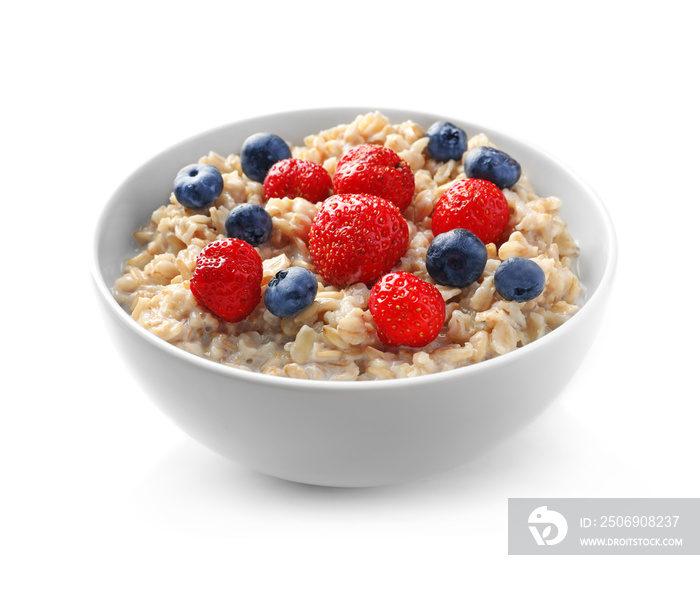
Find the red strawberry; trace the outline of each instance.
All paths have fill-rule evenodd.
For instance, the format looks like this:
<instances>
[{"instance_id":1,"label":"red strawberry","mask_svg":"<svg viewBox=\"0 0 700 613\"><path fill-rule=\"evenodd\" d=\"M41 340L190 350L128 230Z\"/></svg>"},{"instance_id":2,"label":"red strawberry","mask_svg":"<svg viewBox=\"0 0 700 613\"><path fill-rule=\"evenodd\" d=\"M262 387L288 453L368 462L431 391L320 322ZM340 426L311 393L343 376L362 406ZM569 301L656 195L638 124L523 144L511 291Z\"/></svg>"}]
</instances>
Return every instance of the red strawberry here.
<instances>
[{"instance_id":1,"label":"red strawberry","mask_svg":"<svg viewBox=\"0 0 700 613\"><path fill-rule=\"evenodd\" d=\"M339 287L358 282L369 285L383 274L390 271L407 250L409 238L408 226L397 207L385 200L368 194L345 194L332 196L325 200L312 223L309 234L309 250L319 273L327 282Z\"/></svg>"},{"instance_id":2,"label":"red strawberry","mask_svg":"<svg viewBox=\"0 0 700 613\"><path fill-rule=\"evenodd\" d=\"M324 200L332 194L333 186L330 174L319 164L309 161L292 158L288 158L279 161L272 166L266 176L263 185L265 199L286 197L291 198L301 197L315 203Z\"/></svg>"},{"instance_id":3,"label":"red strawberry","mask_svg":"<svg viewBox=\"0 0 700 613\"><path fill-rule=\"evenodd\" d=\"M491 182L478 179L466 179L457 181L445 191L435 206L432 216L432 229L435 236L456 228L463 228L472 232L485 244L498 242L508 222L510 216L508 203L502 191Z\"/></svg>"},{"instance_id":4,"label":"red strawberry","mask_svg":"<svg viewBox=\"0 0 700 613\"><path fill-rule=\"evenodd\" d=\"M333 179L333 185L335 194L350 193L366 193L378 196L390 201L403 211L411 204L415 188L415 178L409 165L399 157L395 151L379 145L362 144L347 151L338 161Z\"/></svg>"},{"instance_id":5,"label":"red strawberry","mask_svg":"<svg viewBox=\"0 0 700 613\"><path fill-rule=\"evenodd\" d=\"M372 288L369 299L369 309L374 318L379 339L384 343L390 345L405 345L413 347L421 347L433 341L438 335L444 323L446 315L445 301L436 287L408 272L400 271L384 275Z\"/></svg>"},{"instance_id":6,"label":"red strawberry","mask_svg":"<svg viewBox=\"0 0 700 613\"><path fill-rule=\"evenodd\" d=\"M235 322L246 318L257 306L261 298L262 261L256 250L248 242L233 238L210 242L198 255L195 270L190 281L190 288L197 301L225 321Z\"/></svg>"}]
</instances>

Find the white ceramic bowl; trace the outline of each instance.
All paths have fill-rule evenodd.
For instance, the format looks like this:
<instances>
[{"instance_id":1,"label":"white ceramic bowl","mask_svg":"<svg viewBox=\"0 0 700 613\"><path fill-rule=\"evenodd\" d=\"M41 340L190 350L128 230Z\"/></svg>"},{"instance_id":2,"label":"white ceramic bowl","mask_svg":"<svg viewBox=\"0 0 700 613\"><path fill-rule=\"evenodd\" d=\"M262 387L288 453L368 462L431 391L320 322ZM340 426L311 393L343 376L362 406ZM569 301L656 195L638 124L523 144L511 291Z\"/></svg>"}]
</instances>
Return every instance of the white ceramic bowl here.
<instances>
[{"instance_id":1,"label":"white ceramic bowl","mask_svg":"<svg viewBox=\"0 0 700 613\"><path fill-rule=\"evenodd\" d=\"M322 382L287 379L236 370L189 354L158 338L136 324L114 300L109 289L120 274L122 262L134 249L132 233L149 220L152 210L168 200L174 175L180 168L212 150L224 154L240 151L243 140L254 132L273 132L297 144L303 136L351 120L373 108L334 108L283 113L238 122L198 135L159 154L128 177L106 205L95 230L93 271L97 292L116 346L151 399L187 434L212 450L256 471L292 481L331 486L376 486L424 478L461 465L520 430L548 407L575 373L592 342L601 319L616 263L616 239L609 216L596 194L568 168L540 150L494 130L456 119L403 110L380 109L393 123L411 119L426 127L441 118L462 125L470 136L482 131L519 161L539 194L560 196L564 203L562 214L580 245L580 276L587 290L585 306L568 322L536 342L500 357L458 370L403 380L356 382Z\"/></svg>"}]
</instances>

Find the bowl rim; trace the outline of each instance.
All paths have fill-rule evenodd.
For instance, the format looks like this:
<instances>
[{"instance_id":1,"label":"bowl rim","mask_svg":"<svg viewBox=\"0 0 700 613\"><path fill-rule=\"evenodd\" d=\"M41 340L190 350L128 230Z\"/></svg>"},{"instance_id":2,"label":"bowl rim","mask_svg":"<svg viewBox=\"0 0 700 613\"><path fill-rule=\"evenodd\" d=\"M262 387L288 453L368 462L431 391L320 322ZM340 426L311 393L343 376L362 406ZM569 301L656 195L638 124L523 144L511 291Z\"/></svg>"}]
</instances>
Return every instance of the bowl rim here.
<instances>
[{"instance_id":1,"label":"bowl rim","mask_svg":"<svg viewBox=\"0 0 700 613\"><path fill-rule=\"evenodd\" d=\"M141 326L118 304L101 272L99 253L99 239L109 221L109 213L119 193L144 166L192 141L227 130L248 122L284 117L305 116L316 113L345 114L351 117L371 112L378 112L390 117L395 116L437 115L424 111L369 106L363 107L332 106L298 109L245 117L201 132L181 140L162 150L141 163L114 189L96 218L91 235L92 245L90 263L91 275L98 294L111 313L124 326L144 341L167 354L217 375L247 383L268 385L283 390L313 392L375 391L418 386L428 386L450 382L454 379L467 379L487 370L505 366L511 362L528 359L531 353L543 351L561 336L584 324L597 305L605 300L616 270L618 254L617 236L610 213L599 196L583 178L566 164L537 145L518 137L498 131L480 123L441 116L442 121L469 123L486 133L494 140L501 138L514 141L542 156L572 178L585 192L597 210L605 229L605 242L609 253L598 286L584 301L579 311L561 326L523 347L478 363L446 371L396 379L358 381L310 380L276 376L235 368L190 353L156 336Z\"/></svg>"}]
</instances>

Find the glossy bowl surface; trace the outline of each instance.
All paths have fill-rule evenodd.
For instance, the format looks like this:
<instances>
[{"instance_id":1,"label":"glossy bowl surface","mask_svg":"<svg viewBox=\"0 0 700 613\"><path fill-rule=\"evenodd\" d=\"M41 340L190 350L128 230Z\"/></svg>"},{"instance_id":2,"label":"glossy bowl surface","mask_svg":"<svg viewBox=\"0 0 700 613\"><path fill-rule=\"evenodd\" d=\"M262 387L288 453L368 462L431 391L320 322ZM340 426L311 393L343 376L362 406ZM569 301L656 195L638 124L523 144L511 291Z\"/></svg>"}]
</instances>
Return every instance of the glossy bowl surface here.
<instances>
[{"instance_id":1,"label":"glossy bowl surface","mask_svg":"<svg viewBox=\"0 0 700 613\"><path fill-rule=\"evenodd\" d=\"M276 114L236 122L188 139L154 157L129 176L106 204L96 226L92 266L96 291L115 345L155 404L187 434L212 450L255 471L293 481L328 486L378 486L424 478L460 466L525 427L552 403L574 374L593 341L602 316L616 265L616 238L609 215L595 192L570 169L539 149L495 130L458 119L405 110L364 108L324 108ZM394 123L412 119L426 128L436 120L447 120L462 126L469 136L482 132L519 161L538 194L562 198L562 215L580 245L579 273L586 290L584 306L571 320L539 340L503 356L454 371L401 380L354 382L323 382L286 379L237 370L194 356L163 341L136 324L112 297L111 290L126 257L135 251L133 232L148 221L153 210L168 200L174 175L182 167L213 150L223 155L239 151L244 138L255 132L273 132L296 144L305 136L354 119L358 114L379 110Z\"/></svg>"}]
</instances>

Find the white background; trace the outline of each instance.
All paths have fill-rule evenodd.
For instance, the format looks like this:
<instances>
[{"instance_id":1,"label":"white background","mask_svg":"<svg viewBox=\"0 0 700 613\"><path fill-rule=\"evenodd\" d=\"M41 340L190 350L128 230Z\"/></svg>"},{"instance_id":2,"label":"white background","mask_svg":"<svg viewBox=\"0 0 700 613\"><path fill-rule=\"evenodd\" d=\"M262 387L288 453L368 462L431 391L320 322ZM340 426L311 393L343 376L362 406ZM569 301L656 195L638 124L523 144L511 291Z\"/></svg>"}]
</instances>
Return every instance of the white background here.
<instances>
[{"instance_id":1,"label":"white background","mask_svg":"<svg viewBox=\"0 0 700 613\"><path fill-rule=\"evenodd\" d=\"M550 2L306 3L169 2L124 1L113 3L34 3L3 9L3 78L0 205L3 217L2 315L5 356L0 433L0 579L0 608L5 611L325 611L424 611L577 610L698 611L698 556L507 556L507 498L512 497L700 497L697 384L698 350L698 158L697 29L681 3L586 2L574 4ZM309 107L348 105L425 110L483 124L540 146L576 170L603 197L617 226L620 248L618 274L603 329L579 374L544 417L504 446L450 474L404 486L365 490L326 489L297 485L258 475L216 456L177 430L138 389L103 331L92 293L89 264L92 223L110 194L134 168L168 146L198 132L259 114Z\"/></svg>"}]
</instances>

